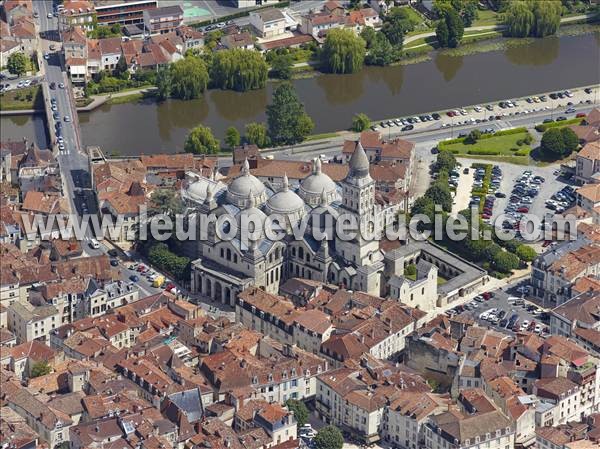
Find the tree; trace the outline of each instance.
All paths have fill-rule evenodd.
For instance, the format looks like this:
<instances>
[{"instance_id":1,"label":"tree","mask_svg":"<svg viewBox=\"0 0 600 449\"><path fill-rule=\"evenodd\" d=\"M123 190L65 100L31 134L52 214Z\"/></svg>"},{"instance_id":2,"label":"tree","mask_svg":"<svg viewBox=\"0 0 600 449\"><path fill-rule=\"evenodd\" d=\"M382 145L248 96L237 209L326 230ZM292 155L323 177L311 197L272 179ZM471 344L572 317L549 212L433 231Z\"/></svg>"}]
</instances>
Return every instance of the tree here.
<instances>
[{"instance_id":1,"label":"tree","mask_svg":"<svg viewBox=\"0 0 600 449\"><path fill-rule=\"evenodd\" d=\"M445 20L440 20L436 27L436 38L440 47L448 47L449 37L449 32L447 24Z\"/></svg>"},{"instance_id":2,"label":"tree","mask_svg":"<svg viewBox=\"0 0 600 449\"><path fill-rule=\"evenodd\" d=\"M509 3L504 14L504 23L507 27L506 34L513 37L525 37L530 36L543 37L557 33L560 23L560 18L562 11L562 3L558 0L529 0L527 1L513 1Z\"/></svg>"},{"instance_id":3,"label":"tree","mask_svg":"<svg viewBox=\"0 0 600 449\"><path fill-rule=\"evenodd\" d=\"M448 47L453 48L458 47L463 36L464 32L464 25L461 19L456 11L451 9L446 12L445 16L445 20L448 27Z\"/></svg>"},{"instance_id":4,"label":"tree","mask_svg":"<svg viewBox=\"0 0 600 449\"><path fill-rule=\"evenodd\" d=\"M265 125L261 123L248 123L245 128L245 140L250 144L254 144L261 148L268 146L270 142L268 135L267 129Z\"/></svg>"},{"instance_id":5,"label":"tree","mask_svg":"<svg viewBox=\"0 0 600 449\"><path fill-rule=\"evenodd\" d=\"M156 77L157 95L158 101L163 101L167 99L171 94L172 86L171 73L168 67L161 67L158 71Z\"/></svg>"},{"instance_id":6,"label":"tree","mask_svg":"<svg viewBox=\"0 0 600 449\"><path fill-rule=\"evenodd\" d=\"M332 425L328 425L320 429L314 439L315 449L342 449L344 442L342 432L336 427Z\"/></svg>"},{"instance_id":7,"label":"tree","mask_svg":"<svg viewBox=\"0 0 600 449\"><path fill-rule=\"evenodd\" d=\"M303 426L308 421L309 415L309 411L306 406L302 401L292 399L288 399L285 404L290 411L292 411L299 427Z\"/></svg>"},{"instance_id":8,"label":"tree","mask_svg":"<svg viewBox=\"0 0 600 449\"><path fill-rule=\"evenodd\" d=\"M446 150L442 150L437 154L436 165L439 172L444 171L448 173L456 167L457 163L456 158L452 152Z\"/></svg>"},{"instance_id":9,"label":"tree","mask_svg":"<svg viewBox=\"0 0 600 449\"><path fill-rule=\"evenodd\" d=\"M283 83L273 92L272 104L268 105L266 110L268 126L268 131L271 142L277 145L286 144L293 144L302 141L310 132L314 126L309 116L305 113L304 106L299 100L293 86L289 83Z\"/></svg>"},{"instance_id":10,"label":"tree","mask_svg":"<svg viewBox=\"0 0 600 449\"><path fill-rule=\"evenodd\" d=\"M19 76L23 75L28 69L29 65L29 60L25 54L21 52L17 52L10 55L7 60L7 68L9 73L18 75Z\"/></svg>"},{"instance_id":11,"label":"tree","mask_svg":"<svg viewBox=\"0 0 600 449\"><path fill-rule=\"evenodd\" d=\"M365 58L366 64L371 65L386 66L398 59L398 53L394 47L391 44L386 36L379 32L376 36L371 48Z\"/></svg>"},{"instance_id":12,"label":"tree","mask_svg":"<svg viewBox=\"0 0 600 449\"><path fill-rule=\"evenodd\" d=\"M365 42L361 37L357 36L349 29L332 29L328 31L326 39L321 52L321 59L324 69L332 73L353 73L357 71L362 67L365 56Z\"/></svg>"},{"instance_id":13,"label":"tree","mask_svg":"<svg viewBox=\"0 0 600 449\"><path fill-rule=\"evenodd\" d=\"M210 128L200 125L191 130L186 139L184 147L185 151L189 153L200 154L211 154L218 153L220 148L219 141L214 137Z\"/></svg>"},{"instance_id":14,"label":"tree","mask_svg":"<svg viewBox=\"0 0 600 449\"><path fill-rule=\"evenodd\" d=\"M576 134L569 128L566 127L561 129L557 128L551 128L544 132L541 140L540 149L541 152L546 158L555 160L563 158L567 156L579 146L579 140Z\"/></svg>"},{"instance_id":15,"label":"tree","mask_svg":"<svg viewBox=\"0 0 600 449\"><path fill-rule=\"evenodd\" d=\"M373 27L367 26L365 27L364 27L360 34L360 37L365 41L367 49L371 48L372 45L375 39L378 34Z\"/></svg>"},{"instance_id":16,"label":"tree","mask_svg":"<svg viewBox=\"0 0 600 449\"><path fill-rule=\"evenodd\" d=\"M168 215L173 218L178 214L182 213L184 209L184 205L181 199L173 189L157 189L152 194L149 204L147 215L150 217L158 215Z\"/></svg>"},{"instance_id":17,"label":"tree","mask_svg":"<svg viewBox=\"0 0 600 449\"><path fill-rule=\"evenodd\" d=\"M562 9L562 3L558 0L538 0L533 3L533 13L535 17L535 21L533 29L533 32L536 37L543 37L555 34L559 28Z\"/></svg>"},{"instance_id":18,"label":"tree","mask_svg":"<svg viewBox=\"0 0 600 449\"><path fill-rule=\"evenodd\" d=\"M461 15L464 27L471 27L473 23L478 17L478 12L476 3L472 1L467 1L469 2L465 2L461 12Z\"/></svg>"},{"instance_id":19,"label":"tree","mask_svg":"<svg viewBox=\"0 0 600 449\"><path fill-rule=\"evenodd\" d=\"M236 49L217 51L213 56L213 60L210 72L212 85L222 89L229 89L239 91L244 91L263 88L266 84L268 73L268 66L265 60L260 53L254 50Z\"/></svg>"},{"instance_id":20,"label":"tree","mask_svg":"<svg viewBox=\"0 0 600 449\"><path fill-rule=\"evenodd\" d=\"M517 247L515 253L518 258L523 261L528 262L532 262L537 256L537 252L531 247L527 245L522 244L518 246Z\"/></svg>"},{"instance_id":21,"label":"tree","mask_svg":"<svg viewBox=\"0 0 600 449\"><path fill-rule=\"evenodd\" d=\"M229 148L233 150L233 148L240 145L240 139L241 141L240 135L238 131L235 127L231 126L226 131L225 143L226 143Z\"/></svg>"},{"instance_id":22,"label":"tree","mask_svg":"<svg viewBox=\"0 0 600 449\"><path fill-rule=\"evenodd\" d=\"M404 275L407 276L413 277L416 276L417 272L417 268L415 264L408 264L404 270Z\"/></svg>"},{"instance_id":23,"label":"tree","mask_svg":"<svg viewBox=\"0 0 600 449\"><path fill-rule=\"evenodd\" d=\"M293 59L291 55L277 55L272 59L271 66L271 71L272 75L276 78L283 79L287 80L291 78L292 74L293 63Z\"/></svg>"},{"instance_id":24,"label":"tree","mask_svg":"<svg viewBox=\"0 0 600 449\"><path fill-rule=\"evenodd\" d=\"M535 21L535 16L527 2L523 1L512 1L509 5L504 15L503 21L506 26L506 35L514 37L525 37L529 36L533 29Z\"/></svg>"},{"instance_id":25,"label":"tree","mask_svg":"<svg viewBox=\"0 0 600 449\"><path fill-rule=\"evenodd\" d=\"M519 267L519 259L516 255L503 250L496 253L492 258L492 267L496 270L502 273L508 273L515 269Z\"/></svg>"},{"instance_id":26,"label":"tree","mask_svg":"<svg viewBox=\"0 0 600 449\"><path fill-rule=\"evenodd\" d=\"M32 366L31 375L32 378L43 376L44 376L51 373L52 369L48 362L44 360L40 360L42 361L37 362Z\"/></svg>"},{"instance_id":27,"label":"tree","mask_svg":"<svg viewBox=\"0 0 600 449\"><path fill-rule=\"evenodd\" d=\"M441 205L444 211L449 212L452 210L452 196L449 189L448 185L437 182L429 187L424 195L432 200L434 205Z\"/></svg>"},{"instance_id":28,"label":"tree","mask_svg":"<svg viewBox=\"0 0 600 449\"><path fill-rule=\"evenodd\" d=\"M352 124L352 130L358 132L364 131L365 130L369 128L371 122L369 118L366 114L362 113L358 113L353 117Z\"/></svg>"},{"instance_id":29,"label":"tree","mask_svg":"<svg viewBox=\"0 0 600 449\"><path fill-rule=\"evenodd\" d=\"M564 144L561 131L557 128L551 128L544 132L541 140L540 149L541 151L546 157L554 159L559 159L562 157L564 149Z\"/></svg>"},{"instance_id":30,"label":"tree","mask_svg":"<svg viewBox=\"0 0 600 449\"><path fill-rule=\"evenodd\" d=\"M405 33L407 33L414 30L415 24L411 18L407 8L393 7L388 12L383 19L382 33L386 36L390 43L395 47L402 48Z\"/></svg>"},{"instance_id":31,"label":"tree","mask_svg":"<svg viewBox=\"0 0 600 449\"><path fill-rule=\"evenodd\" d=\"M474 129L476 130L471 131L468 135L464 140L465 145L466 144L474 144L481 138L482 132L478 129Z\"/></svg>"},{"instance_id":32,"label":"tree","mask_svg":"<svg viewBox=\"0 0 600 449\"><path fill-rule=\"evenodd\" d=\"M114 72L114 76L116 76L121 77L124 73L128 73L127 70L127 62L124 55L122 55L119 59L115 68Z\"/></svg>"},{"instance_id":33,"label":"tree","mask_svg":"<svg viewBox=\"0 0 600 449\"><path fill-rule=\"evenodd\" d=\"M564 148L564 152L567 155L576 150L579 145L579 138L572 129L568 127L561 128L561 135L563 140Z\"/></svg>"},{"instance_id":34,"label":"tree","mask_svg":"<svg viewBox=\"0 0 600 449\"><path fill-rule=\"evenodd\" d=\"M198 98L206 88L208 83L208 73L205 64L200 58L192 56L188 56L176 62L171 65L171 92L174 97L185 100Z\"/></svg>"}]
</instances>

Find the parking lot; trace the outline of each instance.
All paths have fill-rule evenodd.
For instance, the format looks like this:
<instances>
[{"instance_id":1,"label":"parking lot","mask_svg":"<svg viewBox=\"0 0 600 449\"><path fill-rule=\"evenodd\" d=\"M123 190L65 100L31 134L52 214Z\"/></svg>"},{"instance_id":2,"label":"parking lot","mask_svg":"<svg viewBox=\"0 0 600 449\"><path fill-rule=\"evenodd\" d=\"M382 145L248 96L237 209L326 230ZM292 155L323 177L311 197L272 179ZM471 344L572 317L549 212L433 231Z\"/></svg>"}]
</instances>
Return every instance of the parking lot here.
<instances>
[{"instance_id":1,"label":"parking lot","mask_svg":"<svg viewBox=\"0 0 600 449\"><path fill-rule=\"evenodd\" d=\"M556 110L557 120L575 117L577 113L576 106L592 104L595 92L595 88L586 88L571 91L567 90L559 92L502 101L495 103L467 106L463 108L446 111L441 111L409 117L402 117L383 120L373 125L371 129L377 131L387 130L394 133L437 128L450 128L468 125L482 124L482 130L505 126L498 123L515 118ZM554 121L552 118L546 121Z\"/></svg>"},{"instance_id":2,"label":"parking lot","mask_svg":"<svg viewBox=\"0 0 600 449\"><path fill-rule=\"evenodd\" d=\"M547 331L548 319L545 312L531 303L523 299L526 295L523 283L515 283L498 290L479 295L472 301L463 306L458 306L448 311L447 315L459 315L471 317L481 326L508 334L513 336L517 330L525 330L524 323L526 323L529 331L538 333L544 336ZM493 297L488 297L487 293L491 293ZM513 321L509 320L514 316Z\"/></svg>"},{"instance_id":3,"label":"parking lot","mask_svg":"<svg viewBox=\"0 0 600 449\"><path fill-rule=\"evenodd\" d=\"M496 192L507 195L503 198L497 198L492 216L492 220L496 219L500 214L508 214L510 223L516 223L523 212L543 219L548 213L554 213L545 203L558 192L564 189L573 189L554 167L528 167L521 170L506 166L503 172L505 174ZM574 201L556 203L558 208L553 208L558 212L562 212L573 205ZM503 164L497 164L502 168Z\"/></svg>"}]
</instances>

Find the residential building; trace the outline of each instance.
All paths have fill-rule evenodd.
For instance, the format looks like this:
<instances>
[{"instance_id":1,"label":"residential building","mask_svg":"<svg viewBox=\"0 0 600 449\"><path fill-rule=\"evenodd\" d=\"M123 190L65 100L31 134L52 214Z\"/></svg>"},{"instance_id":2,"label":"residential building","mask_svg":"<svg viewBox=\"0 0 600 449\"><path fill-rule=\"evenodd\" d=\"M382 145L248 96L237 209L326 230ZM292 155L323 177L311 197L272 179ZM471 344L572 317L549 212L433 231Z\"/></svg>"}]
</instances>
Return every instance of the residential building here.
<instances>
[{"instance_id":1,"label":"residential building","mask_svg":"<svg viewBox=\"0 0 600 449\"><path fill-rule=\"evenodd\" d=\"M145 10L156 9L158 5L158 0L129 0L125 1L117 0L96 0L95 5L97 21L99 25L110 26L114 24L128 25L133 24L140 24L144 23L144 16L143 14Z\"/></svg>"},{"instance_id":2,"label":"residential building","mask_svg":"<svg viewBox=\"0 0 600 449\"><path fill-rule=\"evenodd\" d=\"M406 392L392 402L384 409L383 422L381 429L381 438L388 443L392 444L403 449L418 449L424 445L425 441L425 424L429 416L436 415L441 413L447 410L450 402L449 398L439 395L427 392Z\"/></svg>"},{"instance_id":3,"label":"residential building","mask_svg":"<svg viewBox=\"0 0 600 449\"><path fill-rule=\"evenodd\" d=\"M60 324L60 317L57 309L53 305L35 306L25 301L20 300L12 303L8 308L8 328L16 335L18 344L34 340L44 342L49 345L50 336L50 332Z\"/></svg>"},{"instance_id":4,"label":"residential building","mask_svg":"<svg viewBox=\"0 0 600 449\"><path fill-rule=\"evenodd\" d=\"M285 16L280 8L268 8L250 12L249 16L251 24L259 37L266 38L272 38L284 34L286 30L286 24L287 24Z\"/></svg>"},{"instance_id":5,"label":"residential building","mask_svg":"<svg viewBox=\"0 0 600 449\"><path fill-rule=\"evenodd\" d=\"M62 33L66 32L74 27L80 27L86 31L90 31L95 27L96 21L96 11L92 2L87 0L68 0L63 3L64 8L59 11L58 16L59 32Z\"/></svg>"},{"instance_id":6,"label":"residential building","mask_svg":"<svg viewBox=\"0 0 600 449\"><path fill-rule=\"evenodd\" d=\"M152 9L146 9L143 11L144 25L148 33L153 34L161 34L171 32L183 25L183 8L179 5L171 5Z\"/></svg>"},{"instance_id":7,"label":"residential building","mask_svg":"<svg viewBox=\"0 0 600 449\"><path fill-rule=\"evenodd\" d=\"M375 359L368 357L363 360L363 367L351 368L340 368L318 376L317 386L316 411L321 419L340 428L366 444L370 444L379 441L381 437L380 433L386 424L389 428L383 431L383 436L395 435L395 427L391 430L390 425L396 425L394 419L390 417L388 408L398 409L405 395L412 393L425 393L431 390L419 375L409 374ZM415 435L419 433L415 430Z\"/></svg>"},{"instance_id":8,"label":"residential building","mask_svg":"<svg viewBox=\"0 0 600 449\"><path fill-rule=\"evenodd\" d=\"M37 432L41 440L45 441L49 447L53 448L64 443L68 443L70 439L69 429L73 423L71 419L63 413L58 412L54 410L31 393L26 389L18 385L11 388L12 392L7 395L7 403L10 408L26 419L28 425ZM9 391L7 385L5 391Z\"/></svg>"},{"instance_id":9,"label":"residential building","mask_svg":"<svg viewBox=\"0 0 600 449\"><path fill-rule=\"evenodd\" d=\"M592 182L590 183L595 183L595 177L600 171L600 140L594 142L588 143L576 154L576 181L583 183Z\"/></svg>"},{"instance_id":10,"label":"residential building","mask_svg":"<svg viewBox=\"0 0 600 449\"><path fill-rule=\"evenodd\" d=\"M430 417L426 425L424 447L428 449L441 449L451 447L457 449L465 449L473 447L485 447L491 449L513 449L515 431L513 423L499 410L494 410L483 413L467 414L456 411L450 411Z\"/></svg>"},{"instance_id":11,"label":"residential building","mask_svg":"<svg viewBox=\"0 0 600 449\"><path fill-rule=\"evenodd\" d=\"M533 263L531 277L532 295L542 300L545 306L557 306L569 300L572 296L571 288L578 279L588 276L597 276L600 260L600 249L597 244L592 242L585 235L581 235L575 240L567 240L557 244L536 258Z\"/></svg>"}]
</instances>

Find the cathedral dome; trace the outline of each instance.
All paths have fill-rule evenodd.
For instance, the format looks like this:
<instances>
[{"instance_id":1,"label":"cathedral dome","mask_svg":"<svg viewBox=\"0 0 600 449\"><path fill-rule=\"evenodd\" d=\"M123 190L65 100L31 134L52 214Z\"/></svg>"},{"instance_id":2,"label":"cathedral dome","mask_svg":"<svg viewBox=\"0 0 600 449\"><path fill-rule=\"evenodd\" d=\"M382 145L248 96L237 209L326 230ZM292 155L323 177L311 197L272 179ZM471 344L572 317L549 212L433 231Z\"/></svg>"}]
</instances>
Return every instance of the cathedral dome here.
<instances>
[{"instance_id":1,"label":"cathedral dome","mask_svg":"<svg viewBox=\"0 0 600 449\"><path fill-rule=\"evenodd\" d=\"M313 164L313 173L307 177L301 182L299 192L302 199L309 205L314 206L321 204L324 196L329 203L335 198L337 190L335 182L321 170L321 161L318 157Z\"/></svg>"},{"instance_id":2,"label":"cathedral dome","mask_svg":"<svg viewBox=\"0 0 600 449\"><path fill-rule=\"evenodd\" d=\"M298 212L300 210L304 211L304 202L296 193L289 189L289 185L287 175L284 175L283 186L282 190L281 190L270 197L267 201L266 208L269 213L281 213L285 214Z\"/></svg>"},{"instance_id":3,"label":"cathedral dome","mask_svg":"<svg viewBox=\"0 0 600 449\"><path fill-rule=\"evenodd\" d=\"M250 193L252 192L255 205L260 205L264 203L266 199L266 190L264 184L256 177L250 174L249 165L247 160L245 160L242 169L241 174L232 181L228 186L227 199L229 203L241 208L247 207L247 203Z\"/></svg>"},{"instance_id":4,"label":"cathedral dome","mask_svg":"<svg viewBox=\"0 0 600 449\"><path fill-rule=\"evenodd\" d=\"M262 211L256 207L254 199L255 197L254 193L251 188L247 197L246 207L236 214L236 219L238 227L238 233L244 232L245 233L253 233L258 226L260 229L260 236L264 235L264 225L267 219L267 215ZM248 225L243 227L243 225Z\"/></svg>"}]
</instances>

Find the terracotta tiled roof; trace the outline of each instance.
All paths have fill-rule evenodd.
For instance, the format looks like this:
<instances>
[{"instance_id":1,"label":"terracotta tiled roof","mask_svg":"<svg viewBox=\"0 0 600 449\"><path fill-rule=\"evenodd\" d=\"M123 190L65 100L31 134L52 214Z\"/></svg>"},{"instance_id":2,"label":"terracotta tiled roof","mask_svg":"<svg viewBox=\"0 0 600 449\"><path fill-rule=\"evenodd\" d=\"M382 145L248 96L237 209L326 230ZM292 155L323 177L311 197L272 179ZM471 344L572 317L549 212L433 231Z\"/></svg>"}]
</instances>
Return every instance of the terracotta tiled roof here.
<instances>
[{"instance_id":1,"label":"terracotta tiled roof","mask_svg":"<svg viewBox=\"0 0 600 449\"><path fill-rule=\"evenodd\" d=\"M577 189L577 193L581 196L595 203L600 202L600 184L587 184Z\"/></svg>"}]
</instances>

